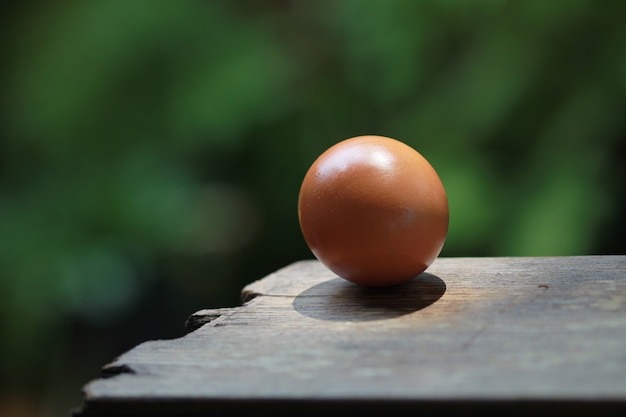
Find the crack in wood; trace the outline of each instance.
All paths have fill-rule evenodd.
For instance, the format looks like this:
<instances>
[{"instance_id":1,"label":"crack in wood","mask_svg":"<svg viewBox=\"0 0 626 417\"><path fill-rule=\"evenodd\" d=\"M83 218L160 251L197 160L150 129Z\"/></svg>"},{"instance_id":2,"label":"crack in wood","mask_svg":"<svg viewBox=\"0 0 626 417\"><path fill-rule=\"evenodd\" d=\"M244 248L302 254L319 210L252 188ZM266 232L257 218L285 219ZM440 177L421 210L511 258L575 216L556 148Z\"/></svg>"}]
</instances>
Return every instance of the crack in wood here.
<instances>
[{"instance_id":1,"label":"crack in wood","mask_svg":"<svg viewBox=\"0 0 626 417\"><path fill-rule=\"evenodd\" d=\"M215 320L225 315L230 315L242 307L236 307L232 308L206 309L201 310L194 313L186 320L185 324L185 328L190 332L196 330L202 326Z\"/></svg>"},{"instance_id":2,"label":"crack in wood","mask_svg":"<svg viewBox=\"0 0 626 417\"><path fill-rule=\"evenodd\" d=\"M123 374L135 374L136 371L126 364L121 364L119 365L115 364L111 364L103 367L100 373L103 379L109 378Z\"/></svg>"},{"instance_id":3,"label":"crack in wood","mask_svg":"<svg viewBox=\"0 0 626 417\"><path fill-rule=\"evenodd\" d=\"M240 297L242 304L246 304L247 303L253 299L264 294L246 289L244 289L241 293Z\"/></svg>"},{"instance_id":4,"label":"crack in wood","mask_svg":"<svg viewBox=\"0 0 626 417\"><path fill-rule=\"evenodd\" d=\"M461 349L467 349L481 334L485 332L485 330L493 324L495 320L495 317L487 321L475 332L470 335L467 340L461 344ZM519 294L512 297L508 303L506 303L501 309L497 310L498 314L504 313L514 306L517 302L516 301L520 298Z\"/></svg>"}]
</instances>

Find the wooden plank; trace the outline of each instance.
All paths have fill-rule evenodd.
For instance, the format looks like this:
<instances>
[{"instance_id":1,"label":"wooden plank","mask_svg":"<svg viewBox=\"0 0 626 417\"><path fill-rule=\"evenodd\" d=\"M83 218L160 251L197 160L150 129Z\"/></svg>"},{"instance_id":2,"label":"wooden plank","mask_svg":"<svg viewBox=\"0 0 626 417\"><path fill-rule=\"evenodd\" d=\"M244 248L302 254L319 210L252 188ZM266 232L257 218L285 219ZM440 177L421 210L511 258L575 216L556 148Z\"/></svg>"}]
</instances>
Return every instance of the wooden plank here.
<instances>
[{"instance_id":1,"label":"wooden plank","mask_svg":"<svg viewBox=\"0 0 626 417\"><path fill-rule=\"evenodd\" d=\"M187 321L195 330L180 339L143 342L104 368L104 377L86 384L84 407L76 412L77 416L117 415L198 415L211 411L239 413L246 410L269 411L276 414L354 411L361 415L395 415L421 411L453 411L462 408L464 413L495 411L513 413L566 410L578 416L590 411L619 412L626 410L626 256L585 256L581 257L439 258L424 274L401 286L384 289L363 288L338 278L317 261L299 261L245 287L241 295L247 302L236 308L199 311Z\"/></svg>"}]
</instances>

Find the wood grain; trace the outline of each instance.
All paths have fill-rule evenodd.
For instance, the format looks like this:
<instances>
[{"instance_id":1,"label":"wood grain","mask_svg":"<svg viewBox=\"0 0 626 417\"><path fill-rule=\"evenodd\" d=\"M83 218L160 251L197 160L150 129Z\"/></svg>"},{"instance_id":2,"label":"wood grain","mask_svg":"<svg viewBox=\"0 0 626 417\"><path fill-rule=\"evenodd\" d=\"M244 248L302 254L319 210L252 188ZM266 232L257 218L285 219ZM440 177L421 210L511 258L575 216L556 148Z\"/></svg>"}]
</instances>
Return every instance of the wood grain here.
<instances>
[{"instance_id":1,"label":"wood grain","mask_svg":"<svg viewBox=\"0 0 626 417\"><path fill-rule=\"evenodd\" d=\"M403 415L409 412L452 412L461 410L466 414L500 411L510 414L567 411L572 416L592 412L615 413L626 411L626 256L586 256L582 257L440 258L423 274L402 286L384 289L363 288L336 277L317 261L299 261L243 288L244 305L230 309L203 310L192 315L187 324L194 330L180 339L145 342L116 359L103 369L103 377L84 386L85 401L77 416L116 415L203 415L210 410L226 414L255 410L287 415L296 411L301 415L357 410L359 415Z\"/></svg>"}]
</instances>

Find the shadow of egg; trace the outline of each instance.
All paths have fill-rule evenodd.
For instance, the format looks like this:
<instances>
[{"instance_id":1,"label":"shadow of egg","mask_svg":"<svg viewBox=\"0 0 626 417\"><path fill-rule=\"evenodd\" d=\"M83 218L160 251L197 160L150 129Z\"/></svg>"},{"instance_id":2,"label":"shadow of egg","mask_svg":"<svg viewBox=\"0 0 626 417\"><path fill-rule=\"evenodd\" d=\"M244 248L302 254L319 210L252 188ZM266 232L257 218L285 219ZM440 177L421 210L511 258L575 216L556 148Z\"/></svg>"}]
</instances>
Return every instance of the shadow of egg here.
<instances>
[{"instance_id":1,"label":"shadow of egg","mask_svg":"<svg viewBox=\"0 0 626 417\"><path fill-rule=\"evenodd\" d=\"M322 320L359 322L389 319L412 313L428 307L442 297L446 290L446 284L437 276L427 273L423 273L413 279L400 285L389 287L366 287L352 283L338 277L313 286L301 292L293 301L293 306L296 311L306 316Z\"/></svg>"}]
</instances>

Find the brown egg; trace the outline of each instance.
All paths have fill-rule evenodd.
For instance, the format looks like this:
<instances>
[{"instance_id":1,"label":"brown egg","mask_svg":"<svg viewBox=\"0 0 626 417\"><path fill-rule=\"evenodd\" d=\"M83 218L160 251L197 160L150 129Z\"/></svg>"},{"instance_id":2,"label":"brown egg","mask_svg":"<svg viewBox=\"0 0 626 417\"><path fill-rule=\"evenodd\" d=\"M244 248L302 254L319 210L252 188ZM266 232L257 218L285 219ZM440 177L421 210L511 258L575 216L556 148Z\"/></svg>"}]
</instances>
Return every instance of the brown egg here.
<instances>
[{"instance_id":1,"label":"brown egg","mask_svg":"<svg viewBox=\"0 0 626 417\"><path fill-rule=\"evenodd\" d=\"M449 215L446 192L436 171L422 155L409 146L397 140L380 136L359 136L339 142L322 153L309 169L302 182L298 202L299 223L305 240L315 257L337 275L351 282L368 286L390 286L402 283L422 273L440 254L447 236Z\"/></svg>"}]
</instances>

